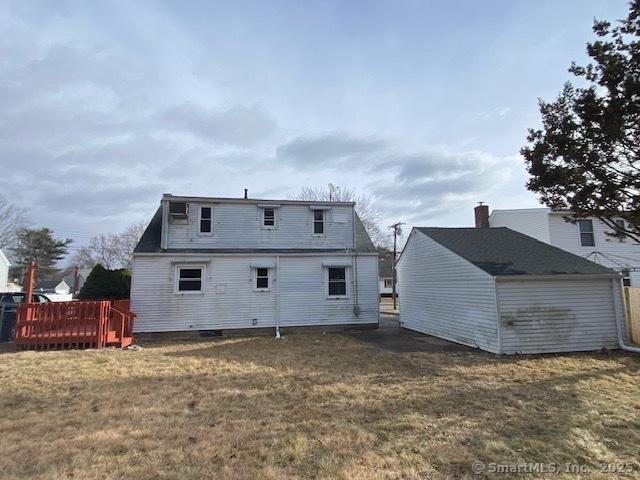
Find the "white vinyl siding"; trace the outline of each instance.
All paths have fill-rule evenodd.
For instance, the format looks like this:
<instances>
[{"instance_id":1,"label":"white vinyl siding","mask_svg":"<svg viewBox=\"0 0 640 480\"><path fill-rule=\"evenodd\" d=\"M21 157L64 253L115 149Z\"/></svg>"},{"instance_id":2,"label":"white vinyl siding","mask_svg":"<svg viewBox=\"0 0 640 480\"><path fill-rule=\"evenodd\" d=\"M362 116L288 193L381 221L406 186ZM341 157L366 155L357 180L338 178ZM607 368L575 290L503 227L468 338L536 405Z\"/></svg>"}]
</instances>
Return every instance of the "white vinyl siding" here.
<instances>
[{"instance_id":1,"label":"white vinyl siding","mask_svg":"<svg viewBox=\"0 0 640 480\"><path fill-rule=\"evenodd\" d=\"M398 267L398 287L400 291L400 322L403 327L463 344L498 353L498 338L496 316L494 278L418 231L414 229L402 254Z\"/></svg>"},{"instance_id":2,"label":"white vinyl siding","mask_svg":"<svg viewBox=\"0 0 640 480\"><path fill-rule=\"evenodd\" d=\"M618 271L624 268L640 268L640 245L630 240L621 241L605 234L612 230L598 219L592 219L595 242L595 246L581 246L579 225L564 221L563 214L549 214L549 220L552 245ZM632 275L632 286L639 286L637 275Z\"/></svg>"},{"instance_id":3,"label":"white vinyl siding","mask_svg":"<svg viewBox=\"0 0 640 480\"><path fill-rule=\"evenodd\" d=\"M10 265L4 254L0 250L0 288L4 291L7 287L9 268Z\"/></svg>"},{"instance_id":4,"label":"white vinyl siding","mask_svg":"<svg viewBox=\"0 0 640 480\"><path fill-rule=\"evenodd\" d=\"M524 234L546 243L551 243L550 227L549 222L549 208L539 208L537 209L496 210L491 213L489 221L491 227L506 227Z\"/></svg>"},{"instance_id":5,"label":"white vinyl siding","mask_svg":"<svg viewBox=\"0 0 640 480\"><path fill-rule=\"evenodd\" d=\"M612 286L611 279L596 279L574 280L555 279L551 280L496 281L500 318L502 352L507 354L522 353L537 353L597 350L603 348L617 348L618 344Z\"/></svg>"},{"instance_id":6,"label":"white vinyl siding","mask_svg":"<svg viewBox=\"0 0 640 480\"><path fill-rule=\"evenodd\" d=\"M252 203L218 203L212 207L212 233L208 235L199 234L199 215L193 213L199 211L198 204L190 203L188 223L167 223L167 248L282 248L354 248L353 218L353 206L333 206L328 210L324 210L324 235L313 235L313 211L305 204L298 205L284 204L275 209L275 228L264 228L264 208ZM339 222L331 221L335 214Z\"/></svg>"},{"instance_id":7,"label":"white vinyl siding","mask_svg":"<svg viewBox=\"0 0 640 480\"><path fill-rule=\"evenodd\" d=\"M350 255L281 256L278 268L270 269L270 291L255 291L254 285L256 265L276 264L276 256L244 255L195 255L188 257L166 254L153 256L137 255L134 259L131 298L132 311L138 314L133 328L135 332L150 332L274 327L277 316L281 326L305 326L378 323L377 255L358 255L357 259ZM347 268L357 273L358 283L357 287L360 312L359 316L354 315L355 291L354 274L349 277L349 291L354 293L348 298L328 299L326 295L325 265L332 263L343 264L346 260L355 266ZM174 295L175 267L186 259L194 264L198 261L206 265L203 295Z\"/></svg>"}]
</instances>

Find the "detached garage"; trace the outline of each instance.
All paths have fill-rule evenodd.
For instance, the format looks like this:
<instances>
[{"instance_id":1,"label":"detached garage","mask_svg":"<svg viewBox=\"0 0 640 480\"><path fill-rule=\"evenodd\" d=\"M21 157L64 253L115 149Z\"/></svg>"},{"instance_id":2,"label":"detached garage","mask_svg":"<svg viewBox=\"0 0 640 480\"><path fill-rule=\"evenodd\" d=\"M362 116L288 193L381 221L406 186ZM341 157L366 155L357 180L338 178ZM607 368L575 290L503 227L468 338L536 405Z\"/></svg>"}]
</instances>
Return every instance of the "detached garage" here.
<instances>
[{"instance_id":1,"label":"detached garage","mask_svg":"<svg viewBox=\"0 0 640 480\"><path fill-rule=\"evenodd\" d=\"M398 262L398 283L401 294L400 323L402 327L499 354L562 352L618 348L618 325L624 325L620 276L611 270L507 228L414 228Z\"/></svg>"}]
</instances>

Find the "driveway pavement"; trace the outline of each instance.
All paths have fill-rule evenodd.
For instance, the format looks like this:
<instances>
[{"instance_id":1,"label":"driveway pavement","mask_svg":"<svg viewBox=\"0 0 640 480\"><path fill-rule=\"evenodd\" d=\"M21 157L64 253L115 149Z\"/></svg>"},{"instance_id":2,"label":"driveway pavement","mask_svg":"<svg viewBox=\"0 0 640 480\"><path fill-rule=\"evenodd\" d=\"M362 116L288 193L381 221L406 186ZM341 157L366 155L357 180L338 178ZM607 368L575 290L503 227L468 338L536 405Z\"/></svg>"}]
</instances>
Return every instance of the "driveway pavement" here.
<instances>
[{"instance_id":1,"label":"driveway pavement","mask_svg":"<svg viewBox=\"0 0 640 480\"><path fill-rule=\"evenodd\" d=\"M435 337L415 332L400 328L397 316L381 314L379 328L375 330L354 330L345 333L353 338L363 342L370 343L383 350L399 353L408 352L466 352L477 351L475 349L451 342Z\"/></svg>"}]
</instances>

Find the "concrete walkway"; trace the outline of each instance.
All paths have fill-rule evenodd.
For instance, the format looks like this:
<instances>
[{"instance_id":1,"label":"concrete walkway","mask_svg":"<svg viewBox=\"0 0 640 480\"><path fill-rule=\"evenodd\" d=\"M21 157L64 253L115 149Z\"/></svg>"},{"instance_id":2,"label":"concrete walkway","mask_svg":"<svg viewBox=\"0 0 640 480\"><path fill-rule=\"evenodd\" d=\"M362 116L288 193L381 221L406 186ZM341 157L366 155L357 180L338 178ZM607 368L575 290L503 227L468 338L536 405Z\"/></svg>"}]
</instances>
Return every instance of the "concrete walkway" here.
<instances>
[{"instance_id":1,"label":"concrete walkway","mask_svg":"<svg viewBox=\"0 0 640 480\"><path fill-rule=\"evenodd\" d=\"M469 352L476 351L475 349L434 337L400 328L398 321L398 317L394 315L381 314L379 328L375 330L371 330L357 331L353 330L345 333L353 338L363 342L370 343L383 350L399 353L408 352Z\"/></svg>"},{"instance_id":2,"label":"concrete walkway","mask_svg":"<svg viewBox=\"0 0 640 480\"><path fill-rule=\"evenodd\" d=\"M399 315L399 300L396 304L396 309L393 309L393 301L391 298L383 297L380 300L379 306L381 314L388 314Z\"/></svg>"}]
</instances>

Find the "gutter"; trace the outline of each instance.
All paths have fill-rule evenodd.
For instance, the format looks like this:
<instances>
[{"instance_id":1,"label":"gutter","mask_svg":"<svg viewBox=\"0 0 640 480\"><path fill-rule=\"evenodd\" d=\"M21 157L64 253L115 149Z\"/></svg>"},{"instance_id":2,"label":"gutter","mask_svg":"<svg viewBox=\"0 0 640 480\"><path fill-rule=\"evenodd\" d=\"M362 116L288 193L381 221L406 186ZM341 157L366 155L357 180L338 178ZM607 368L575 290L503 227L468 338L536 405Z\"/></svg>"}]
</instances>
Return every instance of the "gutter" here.
<instances>
[{"instance_id":1,"label":"gutter","mask_svg":"<svg viewBox=\"0 0 640 480\"><path fill-rule=\"evenodd\" d=\"M279 275L280 277L279 262L280 258L279 254L276 258L276 307L275 330L275 339L281 339L280 330L279 331L280 321L280 299L279 290L280 280Z\"/></svg>"},{"instance_id":2,"label":"gutter","mask_svg":"<svg viewBox=\"0 0 640 480\"><path fill-rule=\"evenodd\" d=\"M619 302L616 299L617 293L623 293L622 278L617 281L612 280L612 286L614 306L618 339L619 346L622 350L634 353L640 353L640 347L634 347L626 344L624 337L624 333L626 330L626 324L621 325L620 319L624 320L624 311L621 315ZM624 302L624 297L620 295L622 302Z\"/></svg>"}]
</instances>

